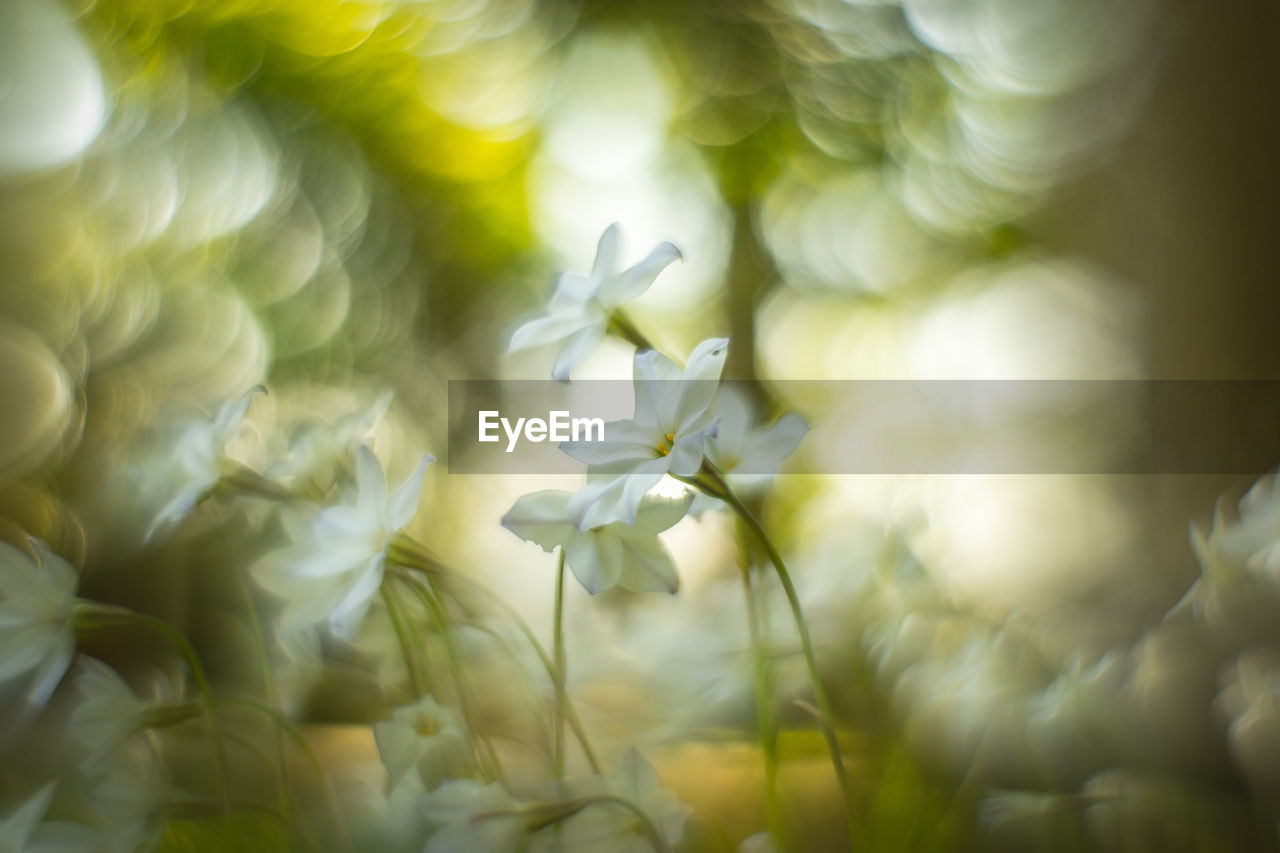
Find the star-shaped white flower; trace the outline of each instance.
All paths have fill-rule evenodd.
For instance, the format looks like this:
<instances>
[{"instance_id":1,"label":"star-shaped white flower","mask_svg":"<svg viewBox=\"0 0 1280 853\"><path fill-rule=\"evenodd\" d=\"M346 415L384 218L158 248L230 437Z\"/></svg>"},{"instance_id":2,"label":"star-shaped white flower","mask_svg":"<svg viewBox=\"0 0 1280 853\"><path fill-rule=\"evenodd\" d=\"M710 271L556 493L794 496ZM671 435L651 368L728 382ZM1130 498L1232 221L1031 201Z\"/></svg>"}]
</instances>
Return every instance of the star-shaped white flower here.
<instances>
[{"instance_id":1,"label":"star-shaped white flower","mask_svg":"<svg viewBox=\"0 0 1280 853\"><path fill-rule=\"evenodd\" d=\"M163 460L168 467L166 474L172 478L171 497L154 519L146 535L149 540L158 532L176 524L188 515L208 494L228 471L227 446L237 435L254 397L265 389L259 385L239 398L223 405L213 417L193 420L183 428L171 453Z\"/></svg>"},{"instance_id":2,"label":"star-shaped white flower","mask_svg":"<svg viewBox=\"0 0 1280 853\"><path fill-rule=\"evenodd\" d=\"M395 709L390 719L376 723L373 728L377 749L388 774L391 788L395 788L410 771L414 769L424 791L435 790L444 780L464 777L470 768L466 733L457 715L450 709L440 705L433 698L427 697L415 704Z\"/></svg>"},{"instance_id":3,"label":"star-shaped white flower","mask_svg":"<svg viewBox=\"0 0 1280 853\"><path fill-rule=\"evenodd\" d=\"M562 345L553 369L553 376L558 380L567 380L572 370L597 347L606 334L610 318L617 308L647 291L659 274L674 261L682 258L679 248L668 242L660 243L644 259L624 270L618 271L621 237L617 223L609 226L601 236L590 274L585 277L570 273L561 273L545 314L520 326L511 337L509 353L558 342Z\"/></svg>"},{"instance_id":4,"label":"star-shaped white flower","mask_svg":"<svg viewBox=\"0 0 1280 853\"><path fill-rule=\"evenodd\" d=\"M484 785L472 779L461 779L444 783L420 801L423 815L438 826L428 840L424 853L509 853L516 850L529 831L528 820L521 812L523 804L511 796L498 781Z\"/></svg>"},{"instance_id":5,"label":"star-shaped white flower","mask_svg":"<svg viewBox=\"0 0 1280 853\"><path fill-rule=\"evenodd\" d=\"M502 524L521 538L535 543L548 552L557 547L563 548L567 566L590 593L594 594L617 584L636 592L659 591L676 593L679 581L675 563L657 535L682 520L690 505L692 493L674 501L650 496L642 501L633 524L615 522L584 531L579 530L569 509L572 493L550 490L522 496L502 519Z\"/></svg>"},{"instance_id":6,"label":"star-shaped white flower","mask_svg":"<svg viewBox=\"0 0 1280 853\"><path fill-rule=\"evenodd\" d=\"M29 539L30 554L0 541L0 682L24 676L32 678L27 694L28 706L35 707L43 705L57 686L74 658L76 645L74 610L79 577L77 571L38 540Z\"/></svg>"},{"instance_id":7,"label":"star-shaped white flower","mask_svg":"<svg viewBox=\"0 0 1280 853\"><path fill-rule=\"evenodd\" d=\"M268 470L268 475L294 488L297 493L304 493L308 487L324 494L343 475L350 476L349 466L352 455L352 448L363 441L390 406L392 394L388 392L380 395L362 407L331 423L316 421L306 421L295 427L290 438L288 457L271 465Z\"/></svg>"},{"instance_id":8,"label":"star-shaped white flower","mask_svg":"<svg viewBox=\"0 0 1280 853\"><path fill-rule=\"evenodd\" d=\"M619 757L613 773L608 777L592 776L569 781L571 793L582 796L610 794L624 798L645 811L668 846L675 845L682 835L684 823L691 811L673 792L662 785L654 768L636 749L630 748ZM654 848L633 812L618 803L596 803L565 821L563 836L563 849L581 851L610 851L614 853L647 853Z\"/></svg>"},{"instance_id":9,"label":"star-shaped white flower","mask_svg":"<svg viewBox=\"0 0 1280 853\"><path fill-rule=\"evenodd\" d=\"M579 529L586 530L620 520L634 524L641 500L665 475L694 476L702 465L707 437L715 433L715 419L709 410L716 393L728 350L728 338L703 340L693 351L683 371L673 361L653 350L636 353L634 364L635 410L633 419L606 423L603 441L564 442L560 446L568 455L588 464L589 483L575 495L569 506Z\"/></svg>"},{"instance_id":10,"label":"star-shaped white flower","mask_svg":"<svg viewBox=\"0 0 1280 853\"><path fill-rule=\"evenodd\" d=\"M350 639L382 582L388 550L393 537L413 519L420 501L424 472L432 457L425 455L415 472L399 487L389 493L382 467L366 444L356 448L356 490L344 503L325 509L311 521L285 516L295 544L265 557L250 569L261 587L285 600L280 627L285 634L327 622L337 636Z\"/></svg>"}]
</instances>

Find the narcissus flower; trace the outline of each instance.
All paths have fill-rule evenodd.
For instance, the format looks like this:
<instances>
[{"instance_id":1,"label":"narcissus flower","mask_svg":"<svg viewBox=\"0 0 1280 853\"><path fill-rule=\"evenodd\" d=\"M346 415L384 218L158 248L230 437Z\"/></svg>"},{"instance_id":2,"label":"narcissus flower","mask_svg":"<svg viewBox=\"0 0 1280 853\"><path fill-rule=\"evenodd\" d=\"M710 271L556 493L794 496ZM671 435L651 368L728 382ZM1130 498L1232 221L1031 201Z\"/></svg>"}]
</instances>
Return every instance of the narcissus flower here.
<instances>
[{"instance_id":1,"label":"narcissus flower","mask_svg":"<svg viewBox=\"0 0 1280 853\"><path fill-rule=\"evenodd\" d=\"M668 846L676 845L682 835L684 822L692 811L674 793L662 785L654 767L632 747L620 756L612 774L606 778L592 776L570 781L569 786L572 794L585 797L608 795L620 797L635 805L648 815ZM564 849L587 851L609 850L613 853L647 853L655 848L634 812L619 803L601 802L592 805L566 821L563 833Z\"/></svg>"},{"instance_id":2,"label":"narcissus flower","mask_svg":"<svg viewBox=\"0 0 1280 853\"><path fill-rule=\"evenodd\" d=\"M266 556L250 568L253 576L264 589L286 600L280 627L286 633L326 623L339 636L350 640L382 581L389 547L395 535L413 519L420 501L424 471L433 458L425 455L414 473L394 491L389 491L381 465L368 447L362 444L356 451L356 488L343 504L327 508L312 518L285 517L295 544Z\"/></svg>"},{"instance_id":3,"label":"narcissus flower","mask_svg":"<svg viewBox=\"0 0 1280 853\"><path fill-rule=\"evenodd\" d=\"M172 478L171 497L155 517L147 533L148 540L158 532L174 525L190 514L228 472L227 445L237 436L254 396L264 389L259 386L237 399L224 404L213 417L194 420L185 425L179 434L171 455L165 457L166 473Z\"/></svg>"},{"instance_id":4,"label":"narcissus flower","mask_svg":"<svg viewBox=\"0 0 1280 853\"><path fill-rule=\"evenodd\" d=\"M511 796L498 781L485 785L470 779L462 779L444 783L420 802L426 819L439 826L426 843L425 853L506 853L514 851L529 831L528 819L522 812L523 804Z\"/></svg>"},{"instance_id":5,"label":"narcissus flower","mask_svg":"<svg viewBox=\"0 0 1280 853\"><path fill-rule=\"evenodd\" d=\"M682 258L679 248L668 242L661 243L638 263L624 270L618 271L621 237L619 225L613 223L602 234L590 274L585 277L570 273L561 273L545 314L520 326L511 337L509 353L554 343L562 343L553 370L554 379L567 380L572 370L597 347L606 334L610 320L617 308L647 291L659 274L674 261Z\"/></svg>"},{"instance_id":6,"label":"narcissus flower","mask_svg":"<svg viewBox=\"0 0 1280 853\"><path fill-rule=\"evenodd\" d=\"M470 767L466 733L457 715L450 709L440 705L428 696L417 703L394 710L390 719L376 723L373 728L376 743L392 788L396 787L410 770L414 770L426 791L435 790L444 780L465 777Z\"/></svg>"},{"instance_id":7,"label":"narcissus flower","mask_svg":"<svg viewBox=\"0 0 1280 853\"><path fill-rule=\"evenodd\" d=\"M29 539L30 554L0 541L0 682L26 676L32 677L26 700L31 707L43 705L57 686L74 659L76 643L74 612L79 575L69 563L48 550L41 541Z\"/></svg>"},{"instance_id":8,"label":"narcissus flower","mask_svg":"<svg viewBox=\"0 0 1280 853\"><path fill-rule=\"evenodd\" d=\"M55 792L56 782L44 787L4 817L0 817L0 851L16 853L75 853L101 849L100 841L87 827L64 821L42 821Z\"/></svg>"},{"instance_id":9,"label":"narcissus flower","mask_svg":"<svg viewBox=\"0 0 1280 853\"><path fill-rule=\"evenodd\" d=\"M717 422L716 433L707 440L706 455L722 474L728 475L738 494L748 493L767 483L784 459L795 450L808 431L808 425L801 416L793 412L784 414L769 427L759 426L751 406L743 393L731 387L721 388L712 410Z\"/></svg>"},{"instance_id":10,"label":"narcissus flower","mask_svg":"<svg viewBox=\"0 0 1280 853\"><path fill-rule=\"evenodd\" d=\"M715 433L715 419L709 410L716 393L728 350L728 338L703 340L693 351L684 370L655 350L637 353L634 363L635 413L633 419L606 423L603 441L564 442L559 446L572 457L588 464L589 484L575 495L569 507L579 529L586 530L620 520L633 524L642 498L668 474L692 477L701 468L707 438Z\"/></svg>"},{"instance_id":11,"label":"narcissus flower","mask_svg":"<svg viewBox=\"0 0 1280 853\"><path fill-rule=\"evenodd\" d=\"M647 496L641 503L633 524L615 522L584 531L579 530L569 509L572 493L550 490L522 496L502 519L502 524L517 535L549 551L557 547L563 548L567 566L590 593L594 594L617 584L636 592L663 591L673 594L679 588L675 563L657 535L682 519L690 506L692 494L673 500Z\"/></svg>"}]
</instances>

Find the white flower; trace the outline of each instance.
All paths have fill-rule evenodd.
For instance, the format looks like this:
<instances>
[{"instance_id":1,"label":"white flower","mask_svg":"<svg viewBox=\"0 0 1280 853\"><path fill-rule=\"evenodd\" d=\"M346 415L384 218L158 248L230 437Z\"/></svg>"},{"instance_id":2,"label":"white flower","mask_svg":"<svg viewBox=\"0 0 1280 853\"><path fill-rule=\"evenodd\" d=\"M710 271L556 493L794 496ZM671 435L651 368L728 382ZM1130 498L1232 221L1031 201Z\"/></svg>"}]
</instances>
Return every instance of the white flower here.
<instances>
[{"instance_id":1,"label":"white flower","mask_svg":"<svg viewBox=\"0 0 1280 853\"><path fill-rule=\"evenodd\" d=\"M366 438L374 425L389 408L393 395L387 391L368 404L330 424L317 421L308 421L296 426L290 439L288 458L273 464L268 471L269 476L298 487L314 486L324 493L336 480L340 471L348 470L352 448Z\"/></svg>"},{"instance_id":2,"label":"white flower","mask_svg":"<svg viewBox=\"0 0 1280 853\"><path fill-rule=\"evenodd\" d=\"M715 419L709 412L727 356L728 338L706 339L694 349L684 370L656 351L639 352L634 359L635 413L633 419L606 423L603 442L562 442L561 448L576 459L588 464L589 483L569 503L578 527L584 530L619 520L633 523L642 498L666 475L692 476L700 470L707 437L715 432Z\"/></svg>"},{"instance_id":3,"label":"white flower","mask_svg":"<svg viewBox=\"0 0 1280 853\"><path fill-rule=\"evenodd\" d=\"M349 640L381 585L388 549L393 537L413 519L420 501L424 471L432 457L425 455L415 472L397 489L389 493L381 465L368 447L362 444L356 451L356 487L353 499L325 509L307 525L287 517L296 544L262 558L250 571L264 589L286 600L281 620L285 634L327 622L337 635Z\"/></svg>"},{"instance_id":4,"label":"white flower","mask_svg":"<svg viewBox=\"0 0 1280 853\"><path fill-rule=\"evenodd\" d=\"M260 385L239 398L224 404L212 419L204 418L190 422L182 430L170 455L166 456L167 472L172 479L171 497L154 519L146 535L147 539L182 520L197 506L220 481L228 469L227 445L236 437L254 396L264 390Z\"/></svg>"},{"instance_id":5,"label":"white flower","mask_svg":"<svg viewBox=\"0 0 1280 853\"><path fill-rule=\"evenodd\" d=\"M606 779L594 775L570 782L572 793L580 796L613 795L628 800L647 814L668 845L675 845L681 837L685 820L692 811L673 792L662 786L655 769L632 747L619 757L613 773ZM563 847L570 850L599 851L607 850L613 853L650 853L653 847L635 813L619 803L603 802L592 804L565 822Z\"/></svg>"},{"instance_id":6,"label":"white flower","mask_svg":"<svg viewBox=\"0 0 1280 853\"><path fill-rule=\"evenodd\" d=\"M567 566L590 593L594 594L617 584L636 592L656 591L677 592L678 576L671 556L657 535L682 520L690 505L691 493L676 501L650 497L643 500L636 514L634 524L614 522L584 531L579 530L569 509L572 493L550 490L522 496L502 519L502 524L521 538L535 543L548 552L557 547L563 548Z\"/></svg>"},{"instance_id":7,"label":"white flower","mask_svg":"<svg viewBox=\"0 0 1280 853\"><path fill-rule=\"evenodd\" d=\"M421 801L424 816L439 827L429 838L424 853L508 853L514 851L527 834L527 819L521 812L522 804L514 798L497 781L484 786L472 779L462 779L444 783Z\"/></svg>"},{"instance_id":8,"label":"white flower","mask_svg":"<svg viewBox=\"0 0 1280 853\"><path fill-rule=\"evenodd\" d=\"M27 694L28 705L33 707L45 704L74 658L76 642L73 612L79 577L75 569L60 557L52 553L39 540L29 539L30 554L0 541L0 682L32 674L32 682Z\"/></svg>"},{"instance_id":9,"label":"white flower","mask_svg":"<svg viewBox=\"0 0 1280 853\"><path fill-rule=\"evenodd\" d=\"M81 662L75 686L82 700L71 716L72 736L90 751L85 765L93 764L141 730L144 715L150 703L140 699L129 685L115 670L98 660L86 656Z\"/></svg>"},{"instance_id":10,"label":"white flower","mask_svg":"<svg viewBox=\"0 0 1280 853\"><path fill-rule=\"evenodd\" d=\"M809 429L804 419L795 413L786 413L769 427L757 427L752 408L745 395L734 387L721 388L712 408L717 420L717 431L707 440L706 455L722 474L729 475L736 491L740 494L756 489L769 481L783 460L797 448Z\"/></svg>"},{"instance_id":11,"label":"white flower","mask_svg":"<svg viewBox=\"0 0 1280 853\"><path fill-rule=\"evenodd\" d=\"M80 825L63 821L41 822L53 797L56 783L50 783L0 820L0 853L68 853L100 849L96 843L92 832Z\"/></svg>"},{"instance_id":12,"label":"white flower","mask_svg":"<svg viewBox=\"0 0 1280 853\"><path fill-rule=\"evenodd\" d=\"M86 656L81 658L75 686L81 701L71 715L71 736L89 751L84 767L91 767L111 752L145 729L175 725L200 716L204 711L197 703L178 704L140 698L128 683L113 669L101 661Z\"/></svg>"},{"instance_id":13,"label":"white flower","mask_svg":"<svg viewBox=\"0 0 1280 853\"><path fill-rule=\"evenodd\" d=\"M618 307L644 293L664 268L682 257L679 249L669 242L661 243L637 264L619 272L617 268L621 237L618 225L613 223L601 236L591 272L585 277L569 273L561 273L545 315L523 324L512 336L509 353L557 342L563 342L553 369L554 378L563 381L598 345L605 336L610 318Z\"/></svg>"},{"instance_id":14,"label":"white flower","mask_svg":"<svg viewBox=\"0 0 1280 853\"><path fill-rule=\"evenodd\" d=\"M427 697L415 704L396 709L389 720L376 723L373 728L379 754L387 771L391 788L395 788L412 768L427 791L433 790L446 780L465 776L470 765L466 734L456 714L451 710L438 704L434 699Z\"/></svg>"}]
</instances>

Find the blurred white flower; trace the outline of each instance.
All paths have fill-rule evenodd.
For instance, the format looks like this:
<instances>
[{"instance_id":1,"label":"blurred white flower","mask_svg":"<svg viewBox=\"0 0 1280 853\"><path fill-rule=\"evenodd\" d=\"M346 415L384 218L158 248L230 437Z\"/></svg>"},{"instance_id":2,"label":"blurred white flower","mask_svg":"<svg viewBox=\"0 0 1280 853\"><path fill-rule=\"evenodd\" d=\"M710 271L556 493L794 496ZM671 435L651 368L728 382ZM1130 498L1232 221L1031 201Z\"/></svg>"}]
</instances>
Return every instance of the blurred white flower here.
<instances>
[{"instance_id":1,"label":"blurred white flower","mask_svg":"<svg viewBox=\"0 0 1280 853\"><path fill-rule=\"evenodd\" d=\"M291 435L288 458L274 463L268 468L268 475L302 493L309 488L324 494L334 485L341 473L350 474L349 465L352 455L352 448L366 438L375 424L389 408L393 395L387 391L366 405L331 423L308 421L297 426Z\"/></svg>"},{"instance_id":2,"label":"blurred white flower","mask_svg":"<svg viewBox=\"0 0 1280 853\"><path fill-rule=\"evenodd\" d=\"M381 465L366 444L356 449L356 489L343 504L324 509L313 520L284 516L295 544L268 555L250 567L251 574L263 588L285 600L280 629L286 634L327 622L337 636L350 640L382 581L388 550L393 537L411 521L420 502L424 472L432 457L425 455L414 473L399 488L389 492Z\"/></svg>"},{"instance_id":3,"label":"blurred white flower","mask_svg":"<svg viewBox=\"0 0 1280 853\"><path fill-rule=\"evenodd\" d=\"M157 533L178 523L197 506L230 470L226 447L237 435L254 397L265 389L258 385L238 399L225 403L214 416L191 421L183 428L171 453L165 456L166 474L171 477L170 498L155 517L145 537L150 540Z\"/></svg>"},{"instance_id":4,"label":"blurred white flower","mask_svg":"<svg viewBox=\"0 0 1280 853\"><path fill-rule=\"evenodd\" d=\"M460 778L467 774L470 764L466 733L458 717L451 709L441 706L433 698L427 697L416 703L393 711L390 719L376 723L373 728L377 749L388 774L390 786L394 789L410 770L414 770L425 791L435 790L444 780Z\"/></svg>"},{"instance_id":5,"label":"blurred white flower","mask_svg":"<svg viewBox=\"0 0 1280 853\"><path fill-rule=\"evenodd\" d=\"M600 239L591 272L585 277L569 273L561 273L545 314L524 324L515 331L510 342L509 353L558 342L562 344L553 369L553 376L558 380L567 380L572 370L594 350L605 336L610 319L617 308L647 291L661 271L682 255L672 243L662 242L637 264L622 271L618 271L621 236L619 226L615 223L607 228Z\"/></svg>"},{"instance_id":6,"label":"blurred white flower","mask_svg":"<svg viewBox=\"0 0 1280 853\"><path fill-rule=\"evenodd\" d=\"M707 441L706 454L722 474L732 475L741 470L732 481L740 492L758 487L768 482L783 460L797 448L809 429L804 419L795 413L786 413L769 427L756 426L755 414L749 401L741 391L731 386L722 388L711 409L717 420L717 430Z\"/></svg>"},{"instance_id":7,"label":"blurred white flower","mask_svg":"<svg viewBox=\"0 0 1280 853\"><path fill-rule=\"evenodd\" d=\"M485 786L471 778L446 782L421 800L422 811L427 819L439 827L429 838L424 853L506 853L514 851L527 834L527 819L522 813L523 804L514 798L496 781Z\"/></svg>"},{"instance_id":8,"label":"blurred white flower","mask_svg":"<svg viewBox=\"0 0 1280 853\"><path fill-rule=\"evenodd\" d=\"M549 490L522 496L502 519L502 524L522 539L535 543L549 552L560 546L564 551L566 564L587 590L594 594L617 584L636 592L661 591L676 593L679 583L676 566L658 535L684 518L692 499L692 494L673 500L646 496L636 513L634 524L614 522L584 531L579 530L569 509L572 493Z\"/></svg>"},{"instance_id":9,"label":"blurred white flower","mask_svg":"<svg viewBox=\"0 0 1280 853\"><path fill-rule=\"evenodd\" d=\"M604 795L621 797L641 809L653 822L657 830L669 846L675 845L682 835L684 823L691 811L673 792L662 786L654 767L631 747L619 757L613 772L607 779L597 776L584 777L568 783L573 794L586 797ZM607 801L592 804L565 822L563 834L563 849L587 851L609 851L613 853L651 853L653 846L636 814L621 804Z\"/></svg>"},{"instance_id":10,"label":"blurred white flower","mask_svg":"<svg viewBox=\"0 0 1280 853\"><path fill-rule=\"evenodd\" d=\"M634 523L641 500L665 475L694 476L702 465L707 436L715 434L715 419L709 410L716 393L730 343L726 337L705 340L694 349L684 370L655 350L636 353L634 364L635 412L633 419L606 423L603 441L573 441L560 444L565 453L588 465L588 484L575 495L568 508L580 530L585 530L619 520Z\"/></svg>"},{"instance_id":11,"label":"blurred white flower","mask_svg":"<svg viewBox=\"0 0 1280 853\"><path fill-rule=\"evenodd\" d=\"M1235 760L1253 783L1266 786L1280 785L1280 656L1272 649L1259 649L1243 653L1230 667L1224 667L1224 676L1227 683L1215 702L1230 720L1228 731L1230 749Z\"/></svg>"},{"instance_id":12,"label":"blurred white flower","mask_svg":"<svg viewBox=\"0 0 1280 853\"><path fill-rule=\"evenodd\" d=\"M0 541L0 682L30 674L32 681L27 693L28 707L37 707L46 702L71 664L74 657L76 644L74 612L79 575L70 564L48 550L44 543L32 538L28 540L31 554Z\"/></svg>"},{"instance_id":13,"label":"blurred white flower","mask_svg":"<svg viewBox=\"0 0 1280 853\"><path fill-rule=\"evenodd\" d=\"M75 685L80 701L70 718L70 736L89 751L84 766L91 767L108 754L145 729L171 726L200 716L205 712L198 703L177 704L139 697L128 683L112 668L99 660L85 656L80 659Z\"/></svg>"},{"instance_id":14,"label":"blurred white flower","mask_svg":"<svg viewBox=\"0 0 1280 853\"><path fill-rule=\"evenodd\" d=\"M41 822L54 795L56 784L51 782L0 820L0 850L4 853L70 853L100 849L92 832L80 825L63 821Z\"/></svg>"},{"instance_id":15,"label":"blurred white flower","mask_svg":"<svg viewBox=\"0 0 1280 853\"><path fill-rule=\"evenodd\" d=\"M759 832L745 838L740 842L737 848L737 853L779 853L783 849L773 834L769 832Z\"/></svg>"}]
</instances>

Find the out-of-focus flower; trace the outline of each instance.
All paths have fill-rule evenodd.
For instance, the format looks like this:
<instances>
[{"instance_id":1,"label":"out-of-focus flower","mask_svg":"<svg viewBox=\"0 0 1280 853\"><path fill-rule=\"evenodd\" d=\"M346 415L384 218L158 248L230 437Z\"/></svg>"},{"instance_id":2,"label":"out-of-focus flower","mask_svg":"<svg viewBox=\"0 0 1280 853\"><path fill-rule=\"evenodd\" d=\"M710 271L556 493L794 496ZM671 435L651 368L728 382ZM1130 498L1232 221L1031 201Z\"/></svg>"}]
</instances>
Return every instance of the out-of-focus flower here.
<instances>
[{"instance_id":1,"label":"out-of-focus flower","mask_svg":"<svg viewBox=\"0 0 1280 853\"><path fill-rule=\"evenodd\" d=\"M41 822L54 795L56 783L50 783L0 820L0 851L7 853L73 853L99 848L93 834L85 827L73 823L62 821Z\"/></svg>"},{"instance_id":2,"label":"out-of-focus flower","mask_svg":"<svg viewBox=\"0 0 1280 853\"><path fill-rule=\"evenodd\" d=\"M572 793L581 796L611 795L625 799L647 814L668 845L675 845L682 835L684 823L691 811L673 792L662 786L654 767L632 747L620 756L611 775L607 779L597 776L587 777L570 782ZM653 846L636 814L621 803L599 802L591 805L566 821L563 835L564 849L588 851L607 850L613 853L649 853Z\"/></svg>"},{"instance_id":3,"label":"out-of-focus flower","mask_svg":"<svg viewBox=\"0 0 1280 853\"><path fill-rule=\"evenodd\" d=\"M740 494L758 489L769 481L783 460L795 450L808 431L808 424L797 413L785 413L771 426L759 428L747 398L735 388L722 388L711 410L717 421L716 433L707 439L706 454L722 474L731 475L731 482Z\"/></svg>"},{"instance_id":4,"label":"out-of-focus flower","mask_svg":"<svg viewBox=\"0 0 1280 853\"><path fill-rule=\"evenodd\" d=\"M554 378L563 381L599 344L604 337L610 320L617 308L644 293L652 285L658 274L681 256L679 249L669 242L661 243L634 266L618 272L621 236L619 226L613 223L601 235L591 273L585 277L569 273L561 273L545 314L520 326L511 337L509 353L558 342L562 344L553 369Z\"/></svg>"},{"instance_id":5,"label":"out-of-focus flower","mask_svg":"<svg viewBox=\"0 0 1280 853\"><path fill-rule=\"evenodd\" d=\"M75 569L60 557L52 553L39 540L29 539L30 554L0 541L0 682L31 674L32 681L27 694L28 705L34 707L45 703L69 667L75 654L74 606L79 577Z\"/></svg>"},{"instance_id":6,"label":"out-of-focus flower","mask_svg":"<svg viewBox=\"0 0 1280 853\"><path fill-rule=\"evenodd\" d=\"M291 435L288 458L272 464L268 469L268 475L301 493L313 490L322 494L327 493L343 471L348 473L353 447L362 441L390 406L393 395L388 391L366 405L332 423L309 421L299 425Z\"/></svg>"},{"instance_id":7,"label":"out-of-focus flower","mask_svg":"<svg viewBox=\"0 0 1280 853\"><path fill-rule=\"evenodd\" d=\"M426 791L435 790L444 780L461 778L467 774L470 765L465 731L456 714L427 696L418 703L396 709L389 720L376 723L373 730L380 757L387 771L391 788L395 788L412 768Z\"/></svg>"},{"instance_id":8,"label":"out-of-focus flower","mask_svg":"<svg viewBox=\"0 0 1280 853\"><path fill-rule=\"evenodd\" d=\"M286 601L280 625L285 634L327 622L337 635L349 640L381 584L389 546L394 536L412 520L420 501L424 472L432 457L425 455L415 472L395 490L389 492L381 465L368 447L362 444L356 451L356 489L345 503L324 509L313 521L285 516L295 544L266 556L251 567L251 573L263 588Z\"/></svg>"},{"instance_id":9,"label":"out-of-focus flower","mask_svg":"<svg viewBox=\"0 0 1280 853\"><path fill-rule=\"evenodd\" d=\"M679 582L675 563L657 535L682 519L690 506L692 494L674 500L645 497L636 513L634 524L614 522L584 531L579 530L569 509L573 495L569 492L550 490L522 496L502 519L502 524L518 536L549 551L560 546L564 551L566 564L587 590L594 594L617 584L636 592L660 591L677 592Z\"/></svg>"},{"instance_id":10,"label":"out-of-focus flower","mask_svg":"<svg viewBox=\"0 0 1280 853\"><path fill-rule=\"evenodd\" d=\"M737 853L780 853L781 847L772 833L768 832L759 832L745 838L740 842L737 848Z\"/></svg>"},{"instance_id":11,"label":"out-of-focus flower","mask_svg":"<svg viewBox=\"0 0 1280 853\"><path fill-rule=\"evenodd\" d=\"M707 439L705 452L707 458L727 479L734 491L740 496L750 495L763 489L772 479L782 461L796 449L808 431L808 425L800 415L790 412L783 415L773 424L767 427L757 426L754 412L745 394L731 386L720 388L712 407L712 413L716 420L716 432ZM698 494L691 511L697 515L706 510L723 508L723 502L704 494Z\"/></svg>"},{"instance_id":12,"label":"out-of-focus flower","mask_svg":"<svg viewBox=\"0 0 1280 853\"><path fill-rule=\"evenodd\" d=\"M1272 650L1252 650L1239 656L1233 666L1224 669L1227 683L1215 702L1230 720L1228 732L1230 746L1233 757L1251 781L1264 786L1280 786L1280 657Z\"/></svg>"},{"instance_id":13,"label":"out-of-focus flower","mask_svg":"<svg viewBox=\"0 0 1280 853\"><path fill-rule=\"evenodd\" d=\"M167 472L173 479L171 497L155 517L146 535L149 540L157 533L180 522L205 498L231 468L226 450L239 431L253 399L263 389L259 385L239 398L223 405L213 417L190 422L181 431L171 455L165 457Z\"/></svg>"},{"instance_id":14,"label":"out-of-focus flower","mask_svg":"<svg viewBox=\"0 0 1280 853\"><path fill-rule=\"evenodd\" d=\"M683 371L674 362L654 350L637 353L634 362L635 412L633 419L606 423L603 441L562 442L561 447L568 455L588 464L589 483L575 495L569 506L579 528L585 530L619 520L633 523L642 498L666 475L694 476L702 465L707 437L715 432L715 419L709 410L716 393L728 350L728 338L703 340L693 351Z\"/></svg>"},{"instance_id":15,"label":"out-of-focus flower","mask_svg":"<svg viewBox=\"0 0 1280 853\"><path fill-rule=\"evenodd\" d=\"M523 804L511 796L497 781L484 786L472 779L461 779L444 783L420 802L426 818L440 827L429 838L424 853L507 853L515 850L527 833L527 818L522 812Z\"/></svg>"},{"instance_id":16,"label":"out-of-focus flower","mask_svg":"<svg viewBox=\"0 0 1280 853\"><path fill-rule=\"evenodd\" d=\"M75 685L81 701L71 716L71 735L90 752L84 766L90 767L144 729L174 725L200 716L204 710L197 704L168 704L139 697L128 683L111 667L93 658L82 657Z\"/></svg>"}]
</instances>

